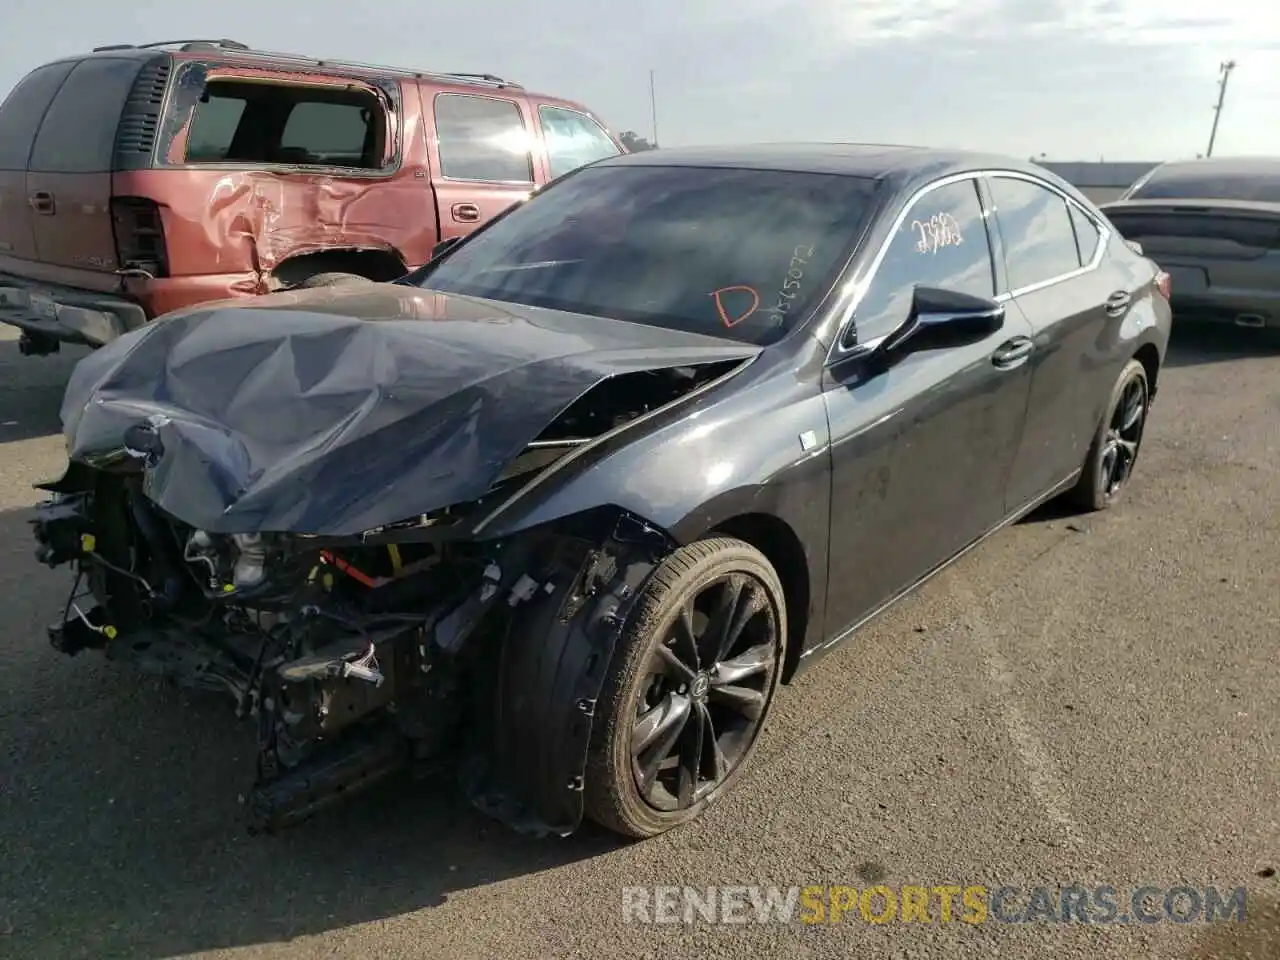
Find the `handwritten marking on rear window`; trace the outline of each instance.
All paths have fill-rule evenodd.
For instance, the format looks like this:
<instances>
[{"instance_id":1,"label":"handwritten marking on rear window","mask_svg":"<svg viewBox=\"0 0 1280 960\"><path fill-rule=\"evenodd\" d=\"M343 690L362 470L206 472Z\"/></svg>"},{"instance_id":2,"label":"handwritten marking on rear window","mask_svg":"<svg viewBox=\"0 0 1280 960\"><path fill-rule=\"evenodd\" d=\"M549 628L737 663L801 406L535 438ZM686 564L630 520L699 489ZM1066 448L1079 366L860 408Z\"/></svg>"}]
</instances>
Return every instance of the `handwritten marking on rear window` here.
<instances>
[{"instance_id":1,"label":"handwritten marking on rear window","mask_svg":"<svg viewBox=\"0 0 1280 960\"><path fill-rule=\"evenodd\" d=\"M963 239L959 224L953 216L947 213L937 213L925 220L914 220L911 227L918 235L916 246L917 251L922 254L936 254L938 250L944 247L961 245Z\"/></svg>"},{"instance_id":2,"label":"handwritten marking on rear window","mask_svg":"<svg viewBox=\"0 0 1280 960\"><path fill-rule=\"evenodd\" d=\"M795 247L782 286L777 295L777 302L769 311L773 316L775 322L779 322L790 310L792 303L796 298L804 275L804 268L814 254L814 246L802 244Z\"/></svg>"},{"instance_id":3,"label":"handwritten marking on rear window","mask_svg":"<svg viewBox=\"0 0 1280 960\"><path fill-rule=\"evenodd\" d=\"M709 296L713 298L719 318L726 328L732 328L754 314L761 304L759 293L753 287L745 285L732 285L712 291ZM733 306L742 307L744 298L749 301L749 306L735 314L730 312ZM726 298L734 302L726 304Z\"/></svg>"}]
</instances>

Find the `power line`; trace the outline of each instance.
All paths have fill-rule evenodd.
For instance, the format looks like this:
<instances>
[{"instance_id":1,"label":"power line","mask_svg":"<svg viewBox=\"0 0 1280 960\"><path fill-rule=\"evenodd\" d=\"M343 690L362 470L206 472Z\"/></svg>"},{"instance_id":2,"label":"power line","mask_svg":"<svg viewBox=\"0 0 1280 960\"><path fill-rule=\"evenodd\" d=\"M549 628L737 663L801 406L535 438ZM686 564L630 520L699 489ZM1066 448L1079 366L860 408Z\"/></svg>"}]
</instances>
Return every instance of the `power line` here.
<instances>
[{"instance_id":1,"label":"power line","mask_svg":"<svg viewBox=\"0 0 1280 960\"><path fill-rule=\"evenodd\" d=\"M1236 67L1236 61L1228 60L1220 64L1219 96L1214 111L1214 118L1205 157L1210 157L1213 150L1230 74Z\"/></svg>"}]
</instances>

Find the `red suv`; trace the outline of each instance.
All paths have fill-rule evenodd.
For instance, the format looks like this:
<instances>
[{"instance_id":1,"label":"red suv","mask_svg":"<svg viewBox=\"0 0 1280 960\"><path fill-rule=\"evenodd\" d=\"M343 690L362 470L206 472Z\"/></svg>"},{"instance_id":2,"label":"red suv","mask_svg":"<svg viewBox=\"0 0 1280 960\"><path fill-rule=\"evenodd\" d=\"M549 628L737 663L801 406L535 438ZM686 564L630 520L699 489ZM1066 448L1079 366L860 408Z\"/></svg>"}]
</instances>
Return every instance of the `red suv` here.
<instances>
[{"instance_id":1,"label":"red suv","mask_svg":"<svg viewBox=\"0 0 1280 960\"><path fill-rule=\"evenodd\" d=\"M100 47L88 55L47 63L25 76L0 106L0 320L21 328L23 353L50 353L64 342L98 346L162 314L205 301L359 278L392 280L427 261L437 243L467 234L550 179L586 163L625 151L609 129L580 104L534 93L492 75L416 71L255 50L234 41L222 40Z\"/></svg>"}]
</instances>

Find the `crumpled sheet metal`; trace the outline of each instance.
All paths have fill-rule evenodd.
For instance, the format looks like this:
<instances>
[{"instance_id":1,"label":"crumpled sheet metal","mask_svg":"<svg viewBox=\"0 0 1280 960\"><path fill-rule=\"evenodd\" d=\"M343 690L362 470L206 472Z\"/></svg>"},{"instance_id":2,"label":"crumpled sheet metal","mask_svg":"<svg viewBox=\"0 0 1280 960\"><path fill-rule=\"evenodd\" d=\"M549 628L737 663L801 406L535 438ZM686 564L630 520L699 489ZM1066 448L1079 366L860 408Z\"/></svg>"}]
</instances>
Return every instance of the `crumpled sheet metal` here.
<instances>
[{"instance_id":1,"label":"crumpled sheet metal","mask_svg":"<svg viewBox=\"0 0 1280 960\"><path fill-rule=\"evenodd\" d=\"M399 285L363 285L257 297L252 307L214 306L171 316L119 339L80 361L68 385L61 410L69 457L81 461L123 452L130 428L150 423L158 448L132 440L136 452L148 448L145 491L158 506L188 524L215 533L273 531L345 536L478 498L488 490L506 465L574 400L604 379L623 373L750 357L758 348L694 334L426 292Z\"/></svg>"}]
</instances>

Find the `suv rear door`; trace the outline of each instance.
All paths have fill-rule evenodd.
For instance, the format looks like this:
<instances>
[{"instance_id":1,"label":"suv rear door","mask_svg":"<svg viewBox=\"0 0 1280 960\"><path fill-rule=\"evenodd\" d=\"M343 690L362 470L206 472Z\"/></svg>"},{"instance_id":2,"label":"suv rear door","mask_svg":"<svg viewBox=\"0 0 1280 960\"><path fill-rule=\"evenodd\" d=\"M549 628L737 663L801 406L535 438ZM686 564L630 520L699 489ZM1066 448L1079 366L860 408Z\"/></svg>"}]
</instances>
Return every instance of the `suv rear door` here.
<instances>
[{"instance_id":1,"label":"suv rear door","mask_svg":"<svg viewBox=\"0 0 1280 960\"><path fill-rule=\"evenodd\" d=\"M428 134L432 179L438 207L439 240L466 235L513 204L528 198L537 184L546 180L540 156L532 148L536 139L536 128L525 96L504 90L484 94L438 90L421 87L424 115L430 116L435 136Z\"/></svg>"},{"instance_id":2,"label":"suv rear door","mask_svg":"<svg viewBox=\"0 0 1280 960\"><path fill-rule=\"evenodd\" d=\"M27 261L36 260L36 251L32 209L27 194L27 165L33 142L42 120L59 88L75 65L75 61L61 61L42 66L31 72L19 82L0 106L0 271L5 269L3 260L10 258ZM9 265L20 270L22 265Z\"/></svg>"},{"instance_id":3,"label":"suv rear door","mask_svg":"<svg viewBox=\"0 0 1280 960\"><path fill-rule=\"evenodd\" d=\"M93 56L80 61L69 74L45 114L31 152L26 184L31 207L37 258L44 266L60 268L48 279L85 289L116 290L120 283L111 209L113 164L116 135L123 108L144 61L139 58Z\"/></svg>"}]
</instances>

